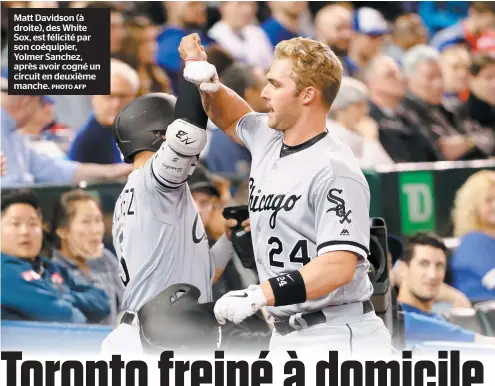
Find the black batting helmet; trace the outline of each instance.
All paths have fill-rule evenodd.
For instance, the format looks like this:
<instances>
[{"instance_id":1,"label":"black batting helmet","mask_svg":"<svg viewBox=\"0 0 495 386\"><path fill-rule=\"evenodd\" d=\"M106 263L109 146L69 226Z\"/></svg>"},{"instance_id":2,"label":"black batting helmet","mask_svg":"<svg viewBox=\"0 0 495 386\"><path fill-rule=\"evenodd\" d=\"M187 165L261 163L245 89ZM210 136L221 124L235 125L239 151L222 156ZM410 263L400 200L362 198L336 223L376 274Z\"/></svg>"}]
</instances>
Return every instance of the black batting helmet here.
<instances>
[{"instance_id":1,"label":"black batting helmet","mask_svg":"<svg viewBox=\"0 0 495 386\"><path fill-rule=\"evenodd\" d=\"M145 351L149 353L160 353L166 349L196 349L215 350L221 344L221 329L213 313L214 303L199 304L200 290L193 285L180 283L170 286L146 304L138 311L141 339Z\"/></svg>"},{"instance_id":2,"label":"black batting helmet","mask_svg":"<svg viewBox=\"0 0 495 386\"><path fill-rule=\"evenodd\" d=\"M133 156L142 151L157 151L163 142L161 137L165 132L167 128L174 120L174 109L176 100L173 96L163 93L152 93L137 98L130 102L119 112L114 121L113 128L113 135L126 163L132 163Z\"/></svg>"}]
</instances>

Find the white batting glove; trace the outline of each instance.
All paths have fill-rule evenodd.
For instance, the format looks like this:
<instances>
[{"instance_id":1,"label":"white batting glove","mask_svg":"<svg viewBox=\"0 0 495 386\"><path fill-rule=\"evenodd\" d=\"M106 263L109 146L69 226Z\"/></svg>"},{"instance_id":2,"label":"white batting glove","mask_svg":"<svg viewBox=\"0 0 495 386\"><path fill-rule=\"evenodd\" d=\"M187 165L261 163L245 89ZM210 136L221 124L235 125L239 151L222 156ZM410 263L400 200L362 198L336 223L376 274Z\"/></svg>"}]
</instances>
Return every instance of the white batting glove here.
<instances>
[{"instance_id":1,"label":"white batting glove","mask_svg":"<svg viewBox=\"0 0 495 386\"><path fill-rule=\"evenodd\" d=\"M184 79L194 84L200 88L200 90L209 93L213 93L218 91L219 87L219 80L217 72L216 67L206 61L187 61L183 73Z\"/></svg>"},{"instance_id":2,"label":"white batting glove","mask_svg":"<svg viewBox=\"0 0 495 386\"><path fill-rule=\"evenodd\" d=\"M216 303L214 309L214 313L217 320L221 325L225 324L227 320L237 324L241 322L246 318L251 316L268 303L261 289L258 285L250 285L247 289L229 292L220 298Z\"/></svg>"}]
</instances>

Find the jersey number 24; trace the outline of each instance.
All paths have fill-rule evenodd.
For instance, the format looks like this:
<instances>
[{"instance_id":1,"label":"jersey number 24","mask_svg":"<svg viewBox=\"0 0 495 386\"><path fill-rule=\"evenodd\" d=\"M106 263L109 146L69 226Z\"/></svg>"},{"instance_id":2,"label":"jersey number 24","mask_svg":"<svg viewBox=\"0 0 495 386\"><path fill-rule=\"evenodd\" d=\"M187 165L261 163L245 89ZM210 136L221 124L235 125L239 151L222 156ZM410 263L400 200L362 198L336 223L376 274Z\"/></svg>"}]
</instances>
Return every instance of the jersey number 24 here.
<instances>
[{"instance_id":1,"label":"jersey number 24","mask_svg":"<svg viewBox=\"0 0 495 386\"><path fill-rule=\"evenodd\" d=\"M289 259L290 263L297 263L305 265L311 261L308 251L308 244L307 240L299 240L292 249L289 255ZM269 253L269 260L270 266L281 268L285 267L284 261L279 261L275 260L275 257L283 253L283 245L279 238L272 236L268 241L268 245L272 245L272 248Z\"/></svg>"}]
</instances>

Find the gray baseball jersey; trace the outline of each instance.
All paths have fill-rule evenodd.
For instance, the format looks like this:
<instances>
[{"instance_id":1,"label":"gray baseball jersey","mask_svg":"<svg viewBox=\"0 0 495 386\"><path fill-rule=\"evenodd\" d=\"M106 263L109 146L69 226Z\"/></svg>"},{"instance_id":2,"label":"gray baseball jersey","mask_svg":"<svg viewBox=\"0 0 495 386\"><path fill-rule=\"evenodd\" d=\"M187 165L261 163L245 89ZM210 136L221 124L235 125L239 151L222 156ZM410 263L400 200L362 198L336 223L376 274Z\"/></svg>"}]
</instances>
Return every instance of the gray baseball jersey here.
<instances>
[{"instance_id":1,"label":"gray baseball jersey","mask_svg":"<svg viewBox=\"0 0 495 386\"><path fill-rule=\"evenodd\" d=\"M359 257L354 279L346 285L323 297L300 304L280 307L268 307L269 313L278 317L318 310L330 305L337 305L367 300L372 294L373 288L367 274L369 268L368 255L370 232L369 210L370 198L369 186L350 149L331 133L324 133L306 143L293 147L283 145L283 134L267 127L267 114L249 113L240 120L237 127L237 134L251 152L252 164L249 185L249 206L252 236L258 272L261 281L298 269L324 253L332 251L352 251Z\"/></svg>"},{"instance_id":2,"label":"gray baseball jersey","mask_svg":"<svg viewBox=\"0 0 495 386\"><path fill-rule=\"evenodd\" d=\"M214 267L204 227L187 184L183 184L175 188L168 187L160 175L160 170L154 170L153 157L143 167L131 173L125 186L116 203L113 219L113 242L118 257L121 263L120 274L126 287L123 297L123 309L136 312L147 302L171 285L179 283L193 284L201 290L200 303L212 301L211 281L214 275Z\"/></svg>"}]
</instances>

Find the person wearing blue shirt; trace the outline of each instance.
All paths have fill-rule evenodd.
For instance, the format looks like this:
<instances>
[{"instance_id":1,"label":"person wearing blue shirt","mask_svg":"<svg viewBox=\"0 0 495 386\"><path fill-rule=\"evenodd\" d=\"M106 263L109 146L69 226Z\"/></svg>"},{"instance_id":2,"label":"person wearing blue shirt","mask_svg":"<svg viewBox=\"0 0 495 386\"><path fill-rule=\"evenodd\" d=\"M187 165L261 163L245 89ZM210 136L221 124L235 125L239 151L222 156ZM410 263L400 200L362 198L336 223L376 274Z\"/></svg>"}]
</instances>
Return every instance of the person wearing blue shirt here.
<instances>
[{"instance_id":1,"label":"person wearing blue shirt","mask_svg":"<svg viewBox=\"0 0 495 386\"><path fill-rule=\"evenodd\" d=\"M261 26L267 35L273 47L275 47L279 42L297 37L301 35L299 29L300 17L307 7L307 1L287 2L281 2L275 1L268 3L271 11L271 17L264 22Z\"/></svg>"},{"instance_id":2,"label":"person wearing blue shirt","mask_svg":"<svg viewBox=\"0 0 495 386\"><path fill-rule=\"evenodd\" d=\"M453 216L454 228L454 235L460 238L460 243L453 253L451 261L451 266L453 277L453 286L466 294L471 301L476 302L491 300L495 300L495 171L483 170L477 172L470 176L456 194Z\"/></svg>"},{"instance_id":3,"label":"person wearing blue shirt","mask_svg":"<svg viewBox=\"0 0 495 386\"><path fill-rule=\"evenodd\" d=\"M94 113L90 115L88 120L78 133L71 146L69 153L69 158L74 161L85 163L107 164L122 163L122 157L114 138L112 130L112 126L116 116L130 101L137 97L140 85L138 74L133 68L120 60L112 59L110 66L110 76L111 80L110 87L110 95L96 95L92 97L92 104Z\"/></svg>"},{"instance_id":4,"label":"person wearing blue shirt","mask_svg":"<svg viewBox=\"0 0 495 386\"><path fill-rule=\"evenodd\" d=\"M404 247L404 251L401 259L403 276L401 281L398 298L403 307L406 339L406 346L411 346L418 343L432 341L466 342L495 344L495 338L487 337L452 324L439 315L432 312L432 306L440 291L445 275L447 264L447 248L441 238L435 234L420 232L408 239Z\"/></svg>"},{"instance_id":5,"label":"person wearing blue shirt","mask_svg":"<svg viewBox=\"0 0 495 386\"><path fill-rule=\"evenodd\" d=\"M41 212L37 198L31 191L13 191L2 196L1 209L2 216L1 221L1 299L2 319L80 323L96 323L106 317L110 311L109 299L104 291L94 286L77 281L67 270L46 258L40 256L43 239Z\"/></svg>"},{"instance_id":6,"label":"person wearing blue shirt","mask_svg":"<svg viewBox=\"0 0 495 386\"><path fill-rule=\"evenodd\" d=\"M202 1L180 1L176 2L170 1L164 2L167 13L167 24L157 36L158 47L156 59L157 64L165 71L171 80L173 92L177 95L179 87L179 80L181 76L182 60L178 51L178 48L183 37L195 32L199 34L202 43L206 46L214 41L202 30L206 23L206 4Z\"/></svg>"},{"instance_id":7,"label":"person wearing blue shirt","mask_svg":"<svg viewBox=\"0 0 495 386\"><path fill-rule=\"evenodd\" d=\"M133 168L125 164L114 166L88 164L82 164L37 153L28 143L26 138L19 131L33 116L43 102L43 96L15 95L8 95L8 82L3 73L1 81L1 149L6 161L6 171L0 178L1 189L44 183L61 183L65 184L76 183L84 180L90 182L116 179L127 176Z\"/></svg>"},{"instance_id":8,"label":"person wearing blue shirt","mask_svg":"<svg viewBox=\"0 0 495 386\"><path fill-rule=\"evenodd\" d=\"M471 50L475 50L477 46L477 41L482 34L491 30L495 27L495 3L488 1L475 1L469 3L469 9L467 13L467 17L461 19L451 26L441 30L434 35L429 44L440 51L443 46L459 43L467 42Z\"/></svg>"}]
</instances>

